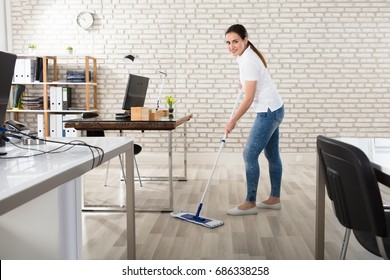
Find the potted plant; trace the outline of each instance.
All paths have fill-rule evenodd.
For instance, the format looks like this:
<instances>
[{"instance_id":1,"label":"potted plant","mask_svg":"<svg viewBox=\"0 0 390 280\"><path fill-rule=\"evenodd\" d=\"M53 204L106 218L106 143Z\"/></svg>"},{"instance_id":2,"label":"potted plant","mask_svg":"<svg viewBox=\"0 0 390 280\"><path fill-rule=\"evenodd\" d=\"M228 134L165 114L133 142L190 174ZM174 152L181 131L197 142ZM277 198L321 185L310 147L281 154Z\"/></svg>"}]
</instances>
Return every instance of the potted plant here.
<instances>
[{"instance_id":1,"label":"potted plant","mask_svg":"<svg viewBox=\"0 0 390 280\"><path fill-rule=\"evenodd\" d=\"M68 46L66 49L69 54L73 54L73 47L72 46Z\"/></svg>"},{"instance_id":2,"label":"potted plant","mask_svg":"<svg viewBox=\"0 0 390 280\"><path fill-rule=\"evenodd\" d=\"M32 54L33 52L34 54L37 46L35 45L37 44L30 43L29 45L28 43L28 47L29 53L31 53Z\"/></svg>"},{"instance_id":3,"label":"potted plant","mask_svg":"<svg viewBox=\"0 0 390 280\"><path fill-rule=\"evenodd\" d=\"M169 114L169 118L173 118L173 110L174 112L173 105L177 101L174 97L170 96L166 96L166 100L168 105Z\"/></svg>"}]
</instances>

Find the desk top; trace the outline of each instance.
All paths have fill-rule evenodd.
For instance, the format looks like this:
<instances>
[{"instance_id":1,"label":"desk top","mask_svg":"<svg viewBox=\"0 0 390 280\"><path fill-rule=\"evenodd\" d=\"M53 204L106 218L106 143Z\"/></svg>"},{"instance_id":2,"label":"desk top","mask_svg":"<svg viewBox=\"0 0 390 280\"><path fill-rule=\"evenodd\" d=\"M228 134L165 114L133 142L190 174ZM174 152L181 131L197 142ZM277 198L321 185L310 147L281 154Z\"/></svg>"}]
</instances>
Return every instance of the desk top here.
<instances>
[{"instance_id":1,"label":"desk top","mask_svg":"<svg viewBox=\"0 0 390 280\"><path fill-rule=\"evenodd\" d=\"M65 124L66 128L72 127L78 130L88 130L92 131L105 130L174 130L178 126L189 121L192 117L192 113L183 117L177 118L162 118L159 120L152 121L152 120L139 121L114 119L116 120L96 118L67 120Z\"/></svg>"},{"instance_id":2,"label":"desk top","mask_svg":"<svg viewBox=\"0 0 390 280\"><path fill-rule=\"evenodd\" d=\"M60 149L55 153L48 153L37 156L26 157L11 159L4 159L4 157L24 156L38 153L32 149L37 149L47 151L61 147L61 144L49 143L41 145L27 146L27 149L19 149L7 143L6 147L2 147L0 151L9 153L5 156L0 157L0 176L1 180L0 189L0 215L5 213L55 188L60 185L80 176L96 166L99 155L95 150L93 156L89 147L83 146L75 146L74 148L67 150L70 146L66 146ZM133 147L133 137L84 137L82 138L67 138L49 139L64 142L68 142L74 140L81 140L91 145L102 148L104 152L104 157L103 162L109 160L117 155L125 152ZM59 154L58 151L64 151Z\"/></svg>"}]
</instances>

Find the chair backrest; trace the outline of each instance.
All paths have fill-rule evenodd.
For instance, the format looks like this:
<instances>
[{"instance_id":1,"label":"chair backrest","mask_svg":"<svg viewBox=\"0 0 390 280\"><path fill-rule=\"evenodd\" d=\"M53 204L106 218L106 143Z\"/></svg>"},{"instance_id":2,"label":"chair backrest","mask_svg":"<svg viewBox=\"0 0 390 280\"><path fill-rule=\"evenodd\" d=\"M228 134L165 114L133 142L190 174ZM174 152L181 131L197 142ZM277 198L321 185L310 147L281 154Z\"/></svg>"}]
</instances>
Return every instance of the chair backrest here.
<instances>
[{"instance_id":1,"label":"chair backrest","mask_svg":"<svg viewBox=\"0 0 390 280\"><path fill-rule=\"evenodd\" d=\"M323 174L328 196L333 202L335 213L340 223L347 228L354 230L368 231L377 236L386 237L387 233L385 219L383 204L375 174L371 163L367 156L358 148L352 145L333 139L323 136L317 136L317 151L319 159L319 164Z\"/></svg>"}]
</instances>

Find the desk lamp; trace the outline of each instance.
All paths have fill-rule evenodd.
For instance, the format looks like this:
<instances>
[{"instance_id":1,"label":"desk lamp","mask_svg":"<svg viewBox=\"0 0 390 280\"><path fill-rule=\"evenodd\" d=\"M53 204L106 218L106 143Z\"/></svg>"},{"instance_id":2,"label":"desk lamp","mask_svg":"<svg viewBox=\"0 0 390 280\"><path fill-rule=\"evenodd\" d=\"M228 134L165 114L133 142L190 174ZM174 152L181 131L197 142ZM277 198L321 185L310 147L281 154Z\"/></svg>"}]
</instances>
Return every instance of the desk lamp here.
<instances>
[{"instance_id":1,"label":"desk lamp","mask_svg":"<svg viewBox=\"0 0 390 280\"><path fill-rule=\"evenodd\" d=\"M134 60L140 58L138 57L140 56L136 55L128 54L130 55L127 55L124 57L124 61L127 62L129 60L131 60L131 62L134 62Z\"/></svg>"},{"instance_id":2,"label":"desk lamp","mask_svg":"<svg viewBox=\"0 0 390 280\"><path fill-rule=\"evenodd\" d=\"M160 101L161 95L163 88L165 80L167 76L167 73L163 71L159 70L160 76L162 79L162 80L158 97L156 106L156 110L158 110L160 105ZM141 58L137 55L131 54L129 54L124 57L125 62L126 61L129 61L134 62L135 60Z\"/></svg>"}]
</instances>

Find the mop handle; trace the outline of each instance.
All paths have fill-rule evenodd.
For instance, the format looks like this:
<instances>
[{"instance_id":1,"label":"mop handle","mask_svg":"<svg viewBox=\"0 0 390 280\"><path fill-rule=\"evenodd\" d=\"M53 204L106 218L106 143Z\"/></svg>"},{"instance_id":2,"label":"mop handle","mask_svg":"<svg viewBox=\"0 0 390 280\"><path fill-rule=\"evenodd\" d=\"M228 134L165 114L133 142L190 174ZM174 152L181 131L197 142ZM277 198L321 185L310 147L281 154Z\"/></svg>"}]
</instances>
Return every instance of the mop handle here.
<instances>
[{"instance_id":1,"label":"mop handle","mask_svg":"<svg viewBox=\"0 0 390 280\"><path fill-rule=\"evenodd\" d=\"M240 89L234 105L233 109L231 113L229 121L231 118L232 120L232 116L233 117L236 110L237 106L242 94L242 92ZM226 141L226 136L227 138L226 131L223 138L222 137L222 142L225 143Z\"/></svg>"},{"instance_id":2,"label":"mop handle","mask_svg":"<svg viewBox=\"0 0 390 280\"><path fill-rule=\"evenodd\" d=\"M209 178L204 192L200 203L202 205L211 182L215 169L221 153L221 151L226 141L226 136L227 138L226 131L221 141L221 143L216 159L215 159L211 174ZM242 93L240 89L238 95L232 111L230 116L230 120L233 117L239 101L241 97Z\"/></svg>"}]
</instances>

